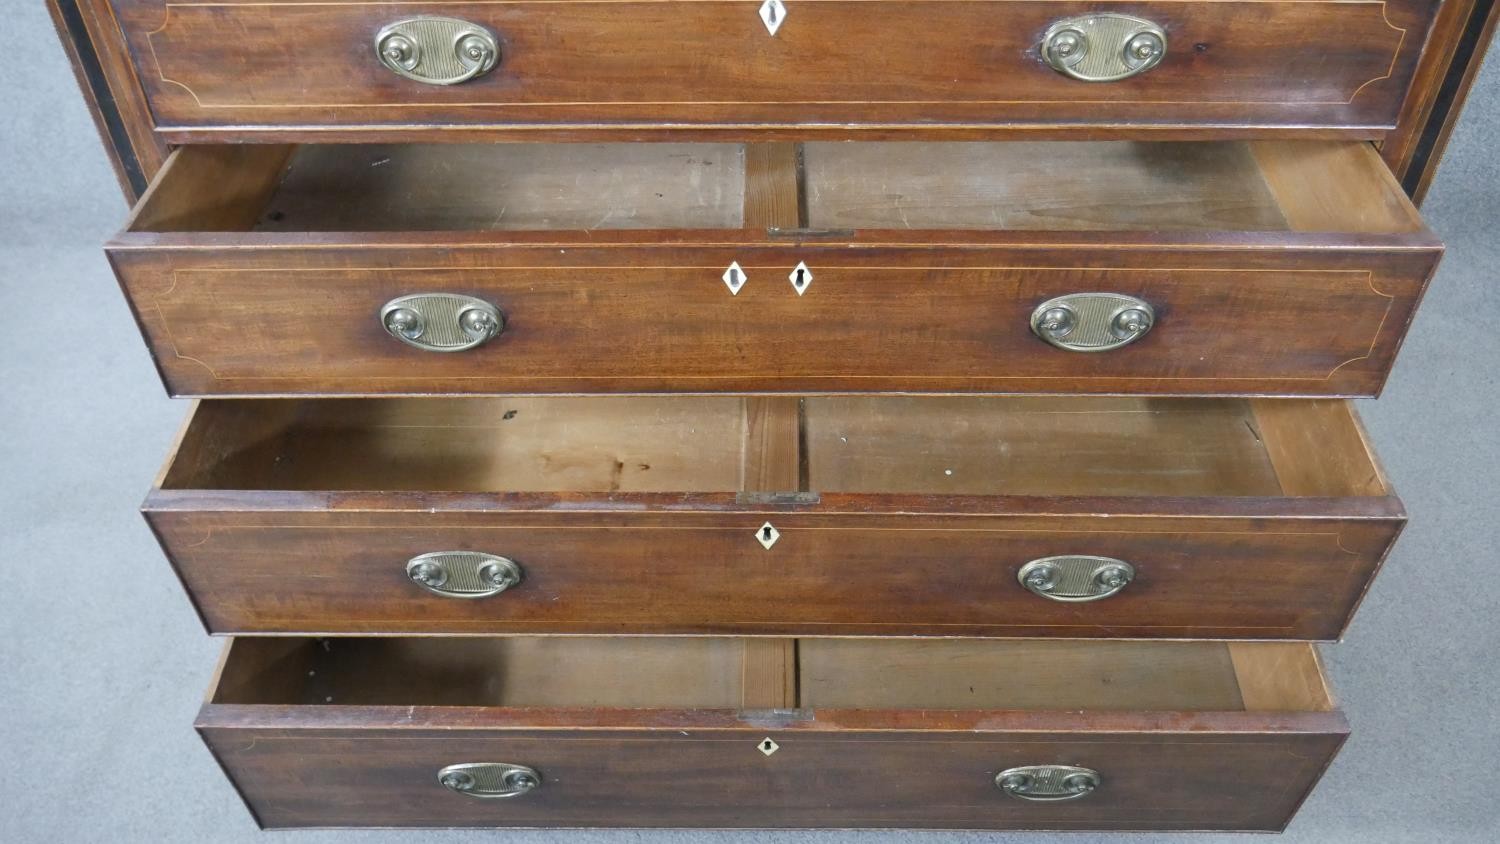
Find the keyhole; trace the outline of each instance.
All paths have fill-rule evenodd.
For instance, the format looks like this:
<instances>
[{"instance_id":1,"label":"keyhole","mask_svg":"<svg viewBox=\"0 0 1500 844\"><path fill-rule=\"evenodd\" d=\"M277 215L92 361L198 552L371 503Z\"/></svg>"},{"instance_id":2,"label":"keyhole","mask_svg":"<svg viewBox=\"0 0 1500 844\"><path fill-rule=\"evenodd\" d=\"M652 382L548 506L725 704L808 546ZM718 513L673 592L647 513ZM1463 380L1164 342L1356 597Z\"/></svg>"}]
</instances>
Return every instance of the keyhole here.
<instances>
[{"instance_id":1,"label":"keyhole","mask_svg":"<svg viewBox=\"0 0 1500 844\"><path fill-rule=\"evenodd\" d=\"M774 25L777 19L777 12L776 7L774 4L768 7L768 16L770 23Z\"/></svg>"},{"instance_id":2,"label":"keyhole","mask_svg":"<svg viewBox=\"0 0 1500 844\"><path fill-rule=\"evenodd\" d=\"M799 268L796 272L796 286L800 288L805 284L805 270Z\"/></svg>"},{"instance_id":3,"label":"keyhole","mask_svg":"<svg viewBox=\"0 0 1500 844\"><path fill-rule=\"evenodd\" d=\"M772 744L769 739L762 743L762 750L770 750Z\"/></svg>"},{"instance_id":4,"label":"keyhole","mask_svg":"<svg viewBox=\"0 0 1500 844\"><path fill-rule=\"evenodd\" d=\"M758 543L768 550L777 542L779 535L775 527L768 522L755 531L754 534Z\"/></svg>"},{"instance_id":5,"label":"keyhole","mask_svg":"<svg viewBox=\"0 0 1500 844\"><path fill-rule=\"evenodd\" d=\"M730 276L731 284L737 286L739 283L739 274L737 270L731 267L729 271Z\"/></svg>"}]
</instances>

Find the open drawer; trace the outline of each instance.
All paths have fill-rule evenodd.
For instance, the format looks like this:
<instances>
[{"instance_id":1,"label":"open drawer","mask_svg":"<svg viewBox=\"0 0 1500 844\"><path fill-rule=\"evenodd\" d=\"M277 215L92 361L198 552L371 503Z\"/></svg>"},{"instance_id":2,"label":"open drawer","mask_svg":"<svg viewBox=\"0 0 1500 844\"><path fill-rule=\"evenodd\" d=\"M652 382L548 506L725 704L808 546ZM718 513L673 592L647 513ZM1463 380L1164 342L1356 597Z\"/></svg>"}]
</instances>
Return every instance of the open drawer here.
<instances>
[{"instance_id":1,"label":"open drawer","mask_svg":"<svg viewBox=\"0 0 1500 844\"><path fill-rule=\"evenodd\" d=\"M258 820L264 826L619 826L1277 830L1286 824L1348 734L1311 644L1000 642L909 640L522 637L509 639L232 639L196 726Z\"/></svg>"},{"instance_id":2,"label":"open drawer","mask_svg":"<svg viewBox=\"0 0 1500 844\"><path fill-rule=\"evenodd\" d=\"M1339 636L1405 520L1401 504L1388 488L1349 405L1339 400L938 397L533 397L525 398L201 401L144 509L210 632L366 634L597 633L1155 638L1333 639Z\"/></svg>"},{"instance_id":3,"label":"open drawer","mask_svg":"<svg viewBox=\"0 0 1500 844\"><path fill-rule=\"evenodd\" d=\"M1441 249L1369 143L1305 141L1147 143L1113 142L305 146L184 147L175 152L108 251L169 390L175 396L729 392L746 393L1080 393L1204 395L1371 396L1379 392Z\"/></svg>"}]
</instances>

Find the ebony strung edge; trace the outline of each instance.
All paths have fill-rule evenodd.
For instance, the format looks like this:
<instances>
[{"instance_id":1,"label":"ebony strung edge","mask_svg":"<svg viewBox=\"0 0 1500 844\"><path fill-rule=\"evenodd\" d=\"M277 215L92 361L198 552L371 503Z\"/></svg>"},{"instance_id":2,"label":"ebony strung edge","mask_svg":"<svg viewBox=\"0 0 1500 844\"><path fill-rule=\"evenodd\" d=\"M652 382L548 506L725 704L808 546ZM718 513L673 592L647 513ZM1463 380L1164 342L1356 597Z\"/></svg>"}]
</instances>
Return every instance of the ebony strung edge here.
<instances>
[{"instance_id":1,"label":"ebony strung edge","mask_svg":"<svg viewBox=\"0 0 1500 844\"><path fill-rule=\"evenodd\" d=\"M171 149L166 138L158 133L111 0L47 0L47 7L126 200L133 204L143 193L162 166Z\"/></svg>"},{"instance_id":2,"label":"ebony strung edge","mask_svg":"<svg viewBox=\"0 0 1500 844\"><path fill-rule=\"evenodd\" d=\"M125 121L105 73L96 48L83 19L77 0L47 0L64 47L69 52L80 87L85 95L128 202L134 203L147 189L152 174L147 173L135 151L125 125Z\"/></svg>"},{"instance_id":3,"label":"ebony strung edge","mask_svg":"<svg viewBox=\"0 0 1500 844\"><path fill-rule=\"evenodd\" d=\"M1454 48L1453 58L1438 88L1431 111L1421 128L1411 158L1400 172L1402 187L1417 204L1422 202L1444 153L1454 124L1487 52L1500 17L1500 4L1493 0L1476 0ZM1415 96L1419 92L1413 91L1407 96Z\"/></svg>"}]
</instances>

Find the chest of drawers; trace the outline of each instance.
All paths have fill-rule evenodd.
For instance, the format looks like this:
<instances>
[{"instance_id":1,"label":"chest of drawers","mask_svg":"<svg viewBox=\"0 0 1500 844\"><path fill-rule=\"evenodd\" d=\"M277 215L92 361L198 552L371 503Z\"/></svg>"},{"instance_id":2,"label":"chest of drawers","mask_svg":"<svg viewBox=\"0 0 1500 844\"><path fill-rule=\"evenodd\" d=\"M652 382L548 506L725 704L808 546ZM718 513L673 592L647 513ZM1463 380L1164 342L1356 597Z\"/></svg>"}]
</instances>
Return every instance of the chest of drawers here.
<instances>
[{"instance_id":1,"label":"chest of drawers","mask_svg":"<svg viewBox=\"0 0 1500 844\"><path fill-rule=\"evenodd\" d=\"M1477 2L821 2L433 3L54 0L53 8L135 207L105 250L170 395L196 400L143 510L208 632L228 639L196 727L260 825L1275 830L1286 825L1349 733L1312 642L1338 640L1401 530L1406 514L1346 398L1378 396L1443 248L1414 207L1476 50L1462 35L1492 12Z\"/></svg>"}]
</instances>

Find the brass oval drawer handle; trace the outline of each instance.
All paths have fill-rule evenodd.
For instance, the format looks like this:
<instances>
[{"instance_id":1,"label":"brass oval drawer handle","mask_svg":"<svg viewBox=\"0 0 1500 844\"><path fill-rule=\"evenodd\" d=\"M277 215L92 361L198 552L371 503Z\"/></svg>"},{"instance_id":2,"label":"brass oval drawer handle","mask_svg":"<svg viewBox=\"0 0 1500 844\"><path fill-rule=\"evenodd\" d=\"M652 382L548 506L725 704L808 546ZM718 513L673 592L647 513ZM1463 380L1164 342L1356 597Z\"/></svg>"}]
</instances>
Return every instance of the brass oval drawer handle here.
<instances>
[{"instance_id":1,"label":"brass oval drawer handle","mask_svg":"<svg viewBox=\"0 0 1500 844\"><path fill-rule=\"evenodd\" d=\"M1043 302L1034 309L1030 321L1032 332L1055 347L1074 352L1104 352L1127 345L1146 335L1156 323L1155 309L1143 300L1128 295L1100 292L1066 294Z\"/></svg>"},{"instance_id":2,"label":"brass oval drawer handle","mask_svg":"<svg viewBox=\"0 0 1500 844\"><path fill-rule=\"evenodd\" d=\"M478 763L463 763L446 766L438 772L438 780L440 784L452 791L465 796L484 799L498 799L511 798L526 794L540 787L543 781L538 771L526 766L507 763L482 762Z\"/></svg>"},{"instance_id":3,"label":"brass oval drawer handle","mask_svg":"<svg viewBox=\"0 0 1500 844\"><path fill-rule=\"evenodd\" d=\"M378 59L383 65L403 78L431 85L454 85L471 80L492 70L499 62L500 50L497 36L485 27L463 20L437 16L423 16L390 23L376 33L374 45Z\"/></svg>"},{"instance_id":4,"label":"brass oval drawer handle","mask_svg":"<svg viewBox=\"0 0 1500 844\"><path fill-rule=\"evenodd\" d=\"M1135 568L1125 561L1108 557L1081 555L1060 555L1037 559L1024 564L1018 572L1018 579L1022 586L1037 595L1059 602L1090 602L1107 598L1120 592L1135 578Z\"/></svg>"},{"instance_id":5,"label":"brass oval drawer handle","mask_svg":"<svg viewBox=\"0 0 1500 844\"><path fill-rule=\"evenodd\" d=\"M1099 788L1102 782L1101 776L1097 771L1082 767L1062 765L1038 765L1012 768L1000 772L994 779L996 787L1009 796L1020 799L1036 801L1059 801L1076 799L1087 796Z\"/></svg>"},{"instance_id":6,"label":"brass oval drawer handle","mask_svg":"<svg viewBox=\"0 0 1500 844\"><path fill-rule=\"evenodd\" d=\"M380 311L380 320L387 333L404 343L426 351L441 352L460 352L480 346L502 333L506 323L505 315L492 304L470 296L446 293L425 293L399 297L386 303Z\"/></svg>"},{"instance_id":7,"label":"brass oval drawer handle","mask_svg":"<svg viewBox=\"0 0 1500 844\"><path fill-rule=\"evenodd\" d=\"M479 552L457 551L424 553L409 560L405 568L406 575L412 582L433 593L446 597L471 599L487 597L498 594L518 585L523 580L523 569L512 559Z\"/></svg>"},{"instance_id":8,"label":"brass oval drawer handle","mask_svg":"<svg viewBox=\"0 0 1500 844\"><path fill-rule=\"evenodd\" d=\"M1058 72L1077 80L1092 82L1107 82L1125 79L1147 71L1160 63L1167 50L1167 39L1163 28L1149 20L1116 13L1094 13L1056 21L1046 31L1042 39L1041 54L1046 63Z\"/></svg>"}]
</instances>

